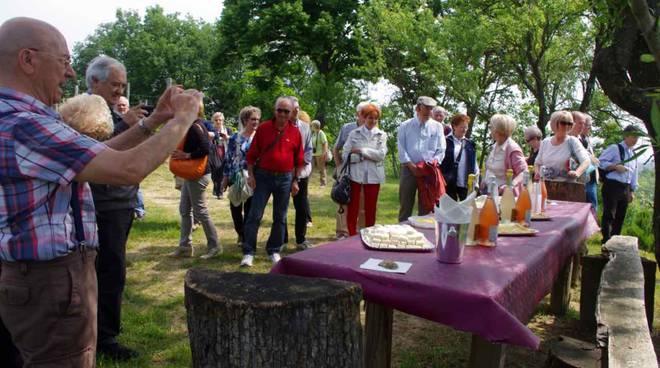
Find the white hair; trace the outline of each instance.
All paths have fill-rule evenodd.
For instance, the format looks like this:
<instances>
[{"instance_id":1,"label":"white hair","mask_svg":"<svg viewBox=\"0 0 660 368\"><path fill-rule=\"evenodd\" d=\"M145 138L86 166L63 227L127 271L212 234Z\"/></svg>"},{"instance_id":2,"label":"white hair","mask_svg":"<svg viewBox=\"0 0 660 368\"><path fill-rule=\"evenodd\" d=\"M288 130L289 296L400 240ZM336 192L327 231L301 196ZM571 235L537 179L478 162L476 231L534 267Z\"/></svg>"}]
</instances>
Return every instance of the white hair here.
<instances>
[{"instance_id":1,"label":"white hair","mask_svg":"<svg viewBox=\"0 0 660 368\"><path fill-rule=\"evenodd\" d=\"M541 131L537 126L533 125L532 126L526 127L524 130L524 138L527 140L536 137L540 139L543 136Z\"/></svg>"},{"instance_id":2,"label":"white hair","mask_svg":"<svg viewBox=\"0 0 660 368\"><path fill-rule=\"evenodd\" d=\"M212 119L213 119L217 116L219 116L223 118L224 120L224 114L221 112L216 112L212 115Z\"/></svg>"},{"instance_id":3,"label":"white hair","mask_svg":"<svg viewBox=\"0 0 660 368\"><path fill-rule=\"evenodd\" d=\"M448 114L447 110L444 108L440 106L435 106L432 110L432 114L441 113L445 116L449 115Z\"/></svg>"},{"instance_id":4,"label":"white hair","mask_svg":"<svg viewBox=\"0 0 660 368\"><path fill-rule=\"evenodd\" d=\"M108 105L102 97L97 95L80 94L65 101L58 109L63 121L80 133L84 134L97 140L104 140L108 138L112 135L114 129L114 125Z\"/></svg>"},{"instance_id":5,"label":"white hair","mask_svg":"<svg viewBox=\"0 0 660 368\"><path fill-rule=\"evenodd\" d=\"M100 55L91 60L87 67L86 72L85 78L88 91L91 92L91 88L94 77L95 78L100 81L106 81L111 69L114 68L118 69L126 73L126 68L122 63L115 59L106 55Z\"/></svg>"},{"instance_id":6,"label":"white hair","mask_svg":"<svg viewBox=\"0 0 660 368\"><path fill-rule=\"evenodd\" d=\"M506 134L507 136L511 136L517 125L516 121L511 116L504 114L496 114L491 117L489 125L490 130L494 132L498 132Z\"/></svg>"},{"instance_id":7,"label":"white hair","mask_svg":"<svg viewBox=\"0 0 660 368\"><path fill-rule=\"evenodd\" d=\"M291 103L293 108L295 109L300 107L298 98L294 96L286 96L286 97Z\"/></svg>"},{"instance_id":8,"label":"white hair","mask_svg":"<svg viewBox=\"0 0 660 368\"><path fill-rule=\"evenodd\" d=\"M368 105L370 103L367 101L363 101L359 103L358 104L356 107L356 111L359 115L361 113L362 109Z\"/></svg>"}]
</instances>

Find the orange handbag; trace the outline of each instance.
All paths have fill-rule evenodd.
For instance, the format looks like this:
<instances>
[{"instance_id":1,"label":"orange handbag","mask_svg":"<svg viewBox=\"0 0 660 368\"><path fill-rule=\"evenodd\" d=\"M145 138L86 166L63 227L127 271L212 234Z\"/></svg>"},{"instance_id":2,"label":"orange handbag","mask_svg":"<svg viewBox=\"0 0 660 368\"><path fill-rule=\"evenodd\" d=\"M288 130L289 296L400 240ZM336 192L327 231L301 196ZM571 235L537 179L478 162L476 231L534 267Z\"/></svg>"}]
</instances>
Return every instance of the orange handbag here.
<instances>
[{"instance_id":1,"label":"orange handbag","mask_svg":"<svg viewBox=\"0 0 660 368\"><path fill-rule=\"evenodd\" d=\"M169 163L169 168L172 173L177 176L187 180L196 180L200 178L205 174L208 161L208 155L203 157L195 159L174 159L170 158ZM177 150L183 150L183 145L185 138L177 146Z\"/></svg>"}]
</instances>

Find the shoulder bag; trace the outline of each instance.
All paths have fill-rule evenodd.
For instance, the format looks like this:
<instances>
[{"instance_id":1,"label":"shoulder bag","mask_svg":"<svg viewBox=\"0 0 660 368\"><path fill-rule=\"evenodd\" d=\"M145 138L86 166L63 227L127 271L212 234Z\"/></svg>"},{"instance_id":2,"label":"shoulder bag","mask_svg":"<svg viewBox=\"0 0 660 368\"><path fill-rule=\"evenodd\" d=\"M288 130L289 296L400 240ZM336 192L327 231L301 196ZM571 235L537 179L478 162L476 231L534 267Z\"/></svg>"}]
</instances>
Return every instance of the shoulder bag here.
<instances>
[{"instance_id":1,"label":"shoulder bag","mask_svg":"<svg viewBox=\"0 0 660 368\"><path fill-rule=\"evenodd\" d=\"M350 202L351 194L350 172L351 160L350 161L351 155L349 152L347 159L341 169L339 176L333 185L331 192L331 197L333 201L341 205L346 205Z\"/></svg>"},{"instance_id":2,"label":"shoulder bag","mask_svg":"<svg viewBox=\"0 0 660 368\"><path fill-rule=\"evenodd\" d=\"M208 162L208 154L202 157L193 159L176 159L170 158L169 164L169 168L172 173L177 176L187 180L196 180L205 175L206 169ZM177 149L183 151L184 145L187 136L178 144ZM200 128L197 129L202 129L202 134L207 134L206 128L199 124L194 125Z\"/></svg>"}]
</instances>

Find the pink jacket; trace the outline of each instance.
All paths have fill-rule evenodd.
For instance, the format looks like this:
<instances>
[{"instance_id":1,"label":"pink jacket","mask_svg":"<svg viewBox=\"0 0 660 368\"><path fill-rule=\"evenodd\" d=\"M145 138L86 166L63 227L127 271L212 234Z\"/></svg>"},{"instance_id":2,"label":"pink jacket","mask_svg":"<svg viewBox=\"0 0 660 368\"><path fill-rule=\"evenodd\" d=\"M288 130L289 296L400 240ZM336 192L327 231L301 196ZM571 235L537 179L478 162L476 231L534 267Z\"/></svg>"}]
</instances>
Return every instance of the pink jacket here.
<instances>
[{"instance_id":1,"label":"pink jacket","mask_svg":"<svg viewBox=\"0 0 660 368\"><path fill-rule=\"evenodd\" d=\"M513 177L512 184L514 188L514 194L517 195L522 188L523 184L523 173L527 168L527 163L521 148L513 139L509 138L505 143L505 170L512 169L513 171Z\"/></svg>"},{"instance_id":2,"label":"pink jacket","mask_svg":"<svg viewBox=\"0 0 660 368\"><path fill-rule=\"evenodd\" d=\"M518 195L523 185L523 173L527 168L527 164L521 148L511 137L504 142L505 158L505 170L512 169L513 171L513 176L512 183L514 190L514 195ZM482 183L482 189L485 189L485 179ZM501 188L500 193L503 188Z\"/></svg>"}]
</instances>

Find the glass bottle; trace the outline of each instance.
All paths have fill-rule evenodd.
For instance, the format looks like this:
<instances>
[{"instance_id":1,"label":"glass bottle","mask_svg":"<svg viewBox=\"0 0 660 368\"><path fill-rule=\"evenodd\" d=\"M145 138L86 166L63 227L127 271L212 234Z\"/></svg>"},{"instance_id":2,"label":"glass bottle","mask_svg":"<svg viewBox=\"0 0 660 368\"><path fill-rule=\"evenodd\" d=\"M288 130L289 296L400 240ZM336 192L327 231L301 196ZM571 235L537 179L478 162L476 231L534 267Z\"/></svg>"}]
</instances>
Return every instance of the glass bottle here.
<instances>
[{"instance_id":1,"label":"glass bottle","mask_svg":"<svg viewBox=\"0 0 660 368\"><path fill-rule=\"evenodd\" d=\"M509 168L506 172L506 186L501 197L500 204L500 215L502 223L508 223L512 221L512 211L515 206L515 199L512 186L513 170Z\"/></svg>"},{"instance_id":2,"label":"glass bottle","mask_svg":"<svg viewBox=\"0 0 660 368\"><path fill-rule=\"evenodd\" d=\"M541 200L541 207L540 211L543 215L545 212L547 201L547 196L548 198L547 189L545 183L545 166L541 166L540 171L540 182Z\"/></svg>"},{"instance_id":3,"label":"glass bottle","mask_svg":"<svg viewBox=\"0 0 660 368\"><path fill-rule=\"evenodd\" d=\"M479 245L495 247L497 244L497 236L498 232L499 218L493 195L498 190L496 180L494 177L488 178L488 196L479 214L479 222L477 232L477 241Z\"/></svg>"},{"instance_id":4,"label":"glass bottle","mask_svg":"<svg viewBox=\"0 0 660 368\"><path fill-rule=\"evenodd\" d=\"M516 203L516 207L515 211L516 215L515 221L516 221L526 226L530 226L532 211L532 204L530 194L528 188L530 176L528 171L523 172L523 186L520 194Z\"/></svg>"},{"instance_id":5,"label":"glass bottle","mask_svg":"<svg viewBox=\"0 0 660 368\"><path fill-rule=\"evenodd\" d=\"M475 233L475 228L478 223L479 219L479 210L476 205L476 195L471 202L472 209L470 222L468 226L467 232L467 236L466 245L470 246L476 244ZM476 192L475 184L475 180L476 178L475 174L469 174L467 182L469 192Z\"/></svg>"}]
</instances>

